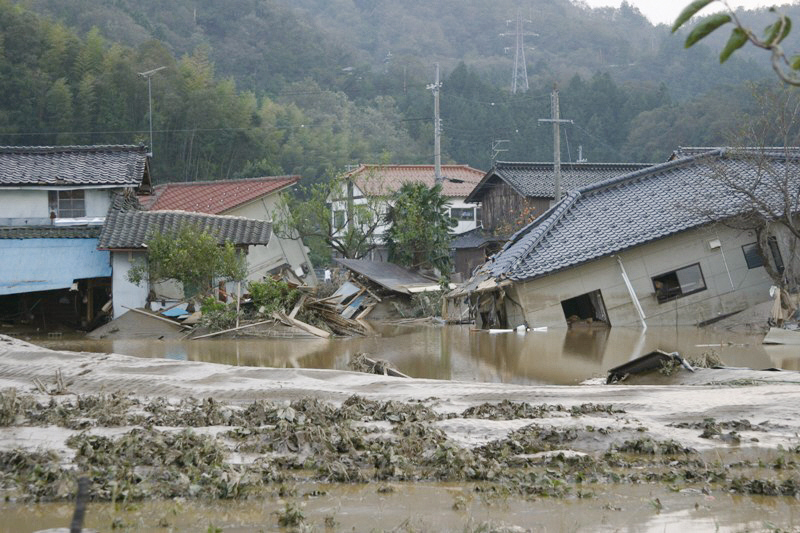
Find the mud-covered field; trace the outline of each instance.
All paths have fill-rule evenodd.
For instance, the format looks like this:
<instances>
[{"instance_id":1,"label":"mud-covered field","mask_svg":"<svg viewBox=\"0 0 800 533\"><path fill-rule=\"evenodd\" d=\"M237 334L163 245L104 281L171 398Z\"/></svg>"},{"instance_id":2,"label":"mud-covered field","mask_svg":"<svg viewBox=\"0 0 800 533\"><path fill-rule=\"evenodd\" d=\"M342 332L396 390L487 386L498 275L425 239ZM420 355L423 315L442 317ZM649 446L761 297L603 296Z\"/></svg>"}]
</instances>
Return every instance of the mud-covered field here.
<instances>
[{"instance_id":1,"label":"mud-covered field","mask_svg":"<svg viewBox=\"0 0 800 533\"><path fill-rule=\"evenodd\" d=\"M308 498L324 498L332 486L369 486L375 494L389 494L409 484L468 488L447 501L450 512L466 508L476 494L485 502L599 502L610 486L623 493L626 487L652 487L658 492L693 496L696 508L730 495L794 501L800 494L800 440L800 386L794 373L748 374L747 378L691 385L538 387L412 380L334 371L255 369L208 364L137 359L118 355L77 354L45 350L5 337L0 340L0 490L15 512L32 503L72 501L78 476L89 477L91 502L112 502L124 507L153 501L226 502L271 501L280 503L265 531L273 528L335 530L346 510L328 511L312 518L303 508ZM660 513L664 504L659 496L647 498L650 511ZM482 522L472 522L471 531L502 530ZM371 528L392 530L402 525L375 523ZM621 513L624 509L605 503L604 513ZM410 521L403 530L420 530ZM791 519L780 527L794 528ZM127 527L120 517L115 527Z\"/></svg>"}]
</instances>

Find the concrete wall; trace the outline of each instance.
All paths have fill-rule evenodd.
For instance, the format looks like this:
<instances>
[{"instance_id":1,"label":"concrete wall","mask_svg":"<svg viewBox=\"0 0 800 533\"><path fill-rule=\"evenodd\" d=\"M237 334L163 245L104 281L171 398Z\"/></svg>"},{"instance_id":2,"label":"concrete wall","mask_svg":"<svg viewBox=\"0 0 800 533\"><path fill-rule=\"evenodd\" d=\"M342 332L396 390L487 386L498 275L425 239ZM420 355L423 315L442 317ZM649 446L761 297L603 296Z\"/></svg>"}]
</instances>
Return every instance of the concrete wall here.
<instances>
[{"instance_id":1,"label":"concrete wall","mask_svg":"<svg viewBox=\"0 0 800 533\"><path fill-rule=\"evenodd\" d=\"M763 267L748 269L741 246L757 241L754 233L717 226L690 231L637 247L619 254L645 316L648 325L691 325L744 309L750 305L768 300L768 291L773 282ZM512 300L520 303L525 310L510 302L505 303L510 325L526 322L531 326L567 327L567 322L561 305L561 301L600 289L612 326L641 326L640 319L623 279L618 261L613 257L607 257L574 268L525 283L517 284L507 291ZM657 300L652 277L699 262L707 289L702 291L662 303ZM708 242L719 239L720 247L712 248Z\"/></svg>"},{"instance_id":2,"label":"concrete wall","mask_svg":"<svg viewBox=\"0 0 800 533\"><path fill-rule=\"evenodd\" d=\"M317 282L311 263L306 252L305 246L300 239L291 239L278 237L273 231L268 246L249 246L247 258L249 280L258 280L262 279L266 271L280 264L284 257L294 270L304 265L307 272L306 283L314 286ZM241 206L224 213L228 215L239 216L259 220L271 220L278 200L278 195L272 195Z\"/></svg>"},{"instance_id":3,"label":"concrete wall","mask_svg":"<svg viewBox=\"0 0 800 533\"><path fill-rule=\"evenodd\" d=\"M31 225L47 225L51 223L48 196L48 190L15 189L9 190L3 189L0 195L0 225L18 226ZM87 217L105 217L111 204L111 196L113 191L119 191L123 189L85 189L85 205Z\"/></svg>"},{"instance_id":4,"label":"concrete wall","mask_svg":"<svg viewBox=\"0 0 800 533\"><path fill-rule=\"evenodd\" d=\"M139 308L144 307L149 292L146 284L139 286L132 283L127 280L127 274L135 261L144 260L146 256L145 252L112 252L112 283L113 315L115 319L128 311L125 307L134 308Z\"/></svg>"}]
</instances>

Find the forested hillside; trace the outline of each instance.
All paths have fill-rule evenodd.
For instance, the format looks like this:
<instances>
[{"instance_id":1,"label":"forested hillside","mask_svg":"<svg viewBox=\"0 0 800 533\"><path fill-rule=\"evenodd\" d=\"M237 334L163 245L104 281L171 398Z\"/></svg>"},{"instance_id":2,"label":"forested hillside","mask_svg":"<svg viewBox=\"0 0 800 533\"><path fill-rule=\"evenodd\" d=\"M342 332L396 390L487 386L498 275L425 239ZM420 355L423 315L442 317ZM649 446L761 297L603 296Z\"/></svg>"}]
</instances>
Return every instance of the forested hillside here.
<instances>
[{"instance_id":1,"label":"forested hillside","mask_svg":"<svg viewBox=\"0 0 800 533\"><path fill-rule=\"evenodd\" d=\"M522 15L529 20L526 52L530 91L513 95L509 91L513 60L513 40L505 20L516 16L516 2L509 0L393 0L93 0L0 0L2 95L0 102L0 141L4 144L35 144L147 142L147 82L136 73L162 66L168 67L153 76L154 136L154 172L157 180L219 179L266 174L300 173L310 182L360 162L430 163L433 159L432 81L434 61L442 64L443 159L487 169L491 163L493 141L504 140L499 158L509 160L552 160L552 131L536 121L550 115L550 92L555 82L560 85L562 116L575 122L563 129L564 160L576 160L579 145L589 161L661 161L678 145L711 145L726 142L744 113L755 112L750 82L771 78L767 58L747 49L720 67L717 57L722 42L683 49L683 37L670 35L666 26L653 27L634 7L594 9L564 0L533 0ZM750 12L757 28L768 15Z\"/></svg>"}]
</instances>

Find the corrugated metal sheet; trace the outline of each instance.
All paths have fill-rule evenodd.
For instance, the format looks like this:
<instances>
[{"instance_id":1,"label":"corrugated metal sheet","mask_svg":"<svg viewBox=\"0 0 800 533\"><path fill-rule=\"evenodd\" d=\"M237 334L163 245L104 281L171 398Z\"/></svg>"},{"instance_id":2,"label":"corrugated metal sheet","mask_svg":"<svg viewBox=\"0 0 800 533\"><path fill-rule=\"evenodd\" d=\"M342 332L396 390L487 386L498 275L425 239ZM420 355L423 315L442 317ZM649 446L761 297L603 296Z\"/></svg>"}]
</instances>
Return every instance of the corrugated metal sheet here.
<instances>
[{"instance_id":1,"label":"corrugated metal sheet","mask_svg":"<svg viewBox=\"0 0 800 533\"><path fill-rule=\"evenodd\" d=\"M110 252L97 250L98 239L60 239L47 238L43 239L0 239L0 295L15 294L66 288L70 287L74 280L101 277L110 277L112 272L110 264Z\"/></svg>"}]
</instances>

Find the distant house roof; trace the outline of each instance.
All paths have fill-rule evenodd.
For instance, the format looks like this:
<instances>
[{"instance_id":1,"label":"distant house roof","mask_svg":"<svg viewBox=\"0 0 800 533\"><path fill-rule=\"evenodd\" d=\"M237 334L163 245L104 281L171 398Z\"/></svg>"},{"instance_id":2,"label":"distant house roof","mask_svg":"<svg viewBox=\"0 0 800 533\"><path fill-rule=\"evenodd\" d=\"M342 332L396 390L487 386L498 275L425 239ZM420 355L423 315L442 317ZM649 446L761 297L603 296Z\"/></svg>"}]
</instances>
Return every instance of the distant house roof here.
<instances>
[{"instance_id":1,"label":"distant house roof","mask_svg":"<svg viewBox=\"0 0 800 533\"><path fill-rule=\"evenodd\" d=\"M755 147L737 148L727 147L726 150L740 150L753 151L761 154L779 157L791 157L796 158L800 157L800 148L796 147L781 147ZM673 160L679 158L692 157L720 150L720 147L678 147L671 155L669 160Z\"/></svg>"},{"instance_id":2,"label":"distant house roof","mask_svg":"<svg viewBox=\"0 0 800 533\"><path fill-rule=\"evenodd\" d=\"M760 176L763 194L770 195L770 186L764 178L767 173L781 176L789 175L800 184L800 160L769 153L759 156L740 150L718 149L693 156L681 158L573 191L539 218L515 234L503 248L482 267L483 273L496 279L504 278L516 281L530 280L710 223L709 212L720 218L733 216L750 206L744 198L732 193L731 189L715 178L720 172L746 183L753 183Z\"/></svg>"},{"instance_id":3,"label":"distant house roof","mask_svg":"<svg viewBox=\"0 0 800 533\"><path fill-rule=\"evenodd\" d=\"M493 235L481 228L475 228L475 229L464 232L453 237L450 244L450 248L455 249L463 249L480 248L490 243L506 241L506 239Z\"/></svg>"},{"instance_id":4,"label":"distant house roof","mask_svg":"<svg viewBox=\"0 0 800 533\"><path fill-rule=\"evenodd\" d=\"M216 236L220 243L229 241L236 245L268 245L271 232L271 223L239 217L201 214L176 211L141 211L137 210L123 211L110 209L99 238L98 250L130 250L145 249L145 242L155 233L166 233L178 230L185 225L192 225Z\"/></svg>"},{"instance_id":5,"label":"distant house roof","mask_svg":"<svg viewBox=\"0 0 800 533\"><path fill-rule=\"evenodd\" d=\"M211 214L222 214L229 210L269 194L275 193L300 181L300 176L277 176L246 179L199 182L172 183L156 186L151 196L139 198L147 210L177 210Z\"/></svg>"},{"instance_id":6,"label":"distant house roof","mask_svg":"<svg viewBox=\"0 0 800 533\"><path fill-rule=\"evenodd\" d=\"M355 184L366 194L376 196L384 196L400 189L404 183L422 183L429 187L433 186L435 182L435 170L434 165L381 165L363 164L347 174L352 177ZM466 197L480 181L484 173L466 165L442 165L441 170L443 178L442 189L443 195L447 197Z\"/></svg>"},{"instance_id":7,"label":"distant house roof","mask_svg":"<svg viewBox=\"0 0 800 533\"><path fill-rule=\"evenodd\" d=\"M36 186L137 187L148 192L151 184L146 147L129 145L98 145L94 146L10 146L0 147L0 186Z\"/></svg>"},{"instance_id":8,"label":"distant house roof","mask_svg":"<svg viewBox=\"0 0 800 533\"><path fill-rule=\"evenodd\" d=\"M411 294L419 288L424 288L437 285L437 281L392 263L375 261L337 258L335 261L350 270L369 279L387 289L404 294Z\"/></svg>"},{"instance_id":9,"label":"distant house roof","mask_svg":"<svg viewBox=\"0 0 800 533\"><path fill-rule=\"evenodd\" d=\"M470 193L466 200L468 202L480 202L485 194L500 181L507 183L510 187L520 195L526 197L554 198L554 170L552 162L497 162L482 178L480 182ZM561 189L565 193L595 183L652 166L651 164L633 163L562 163L561 168L562 179Z\"/></svg>"}]
</instances>

